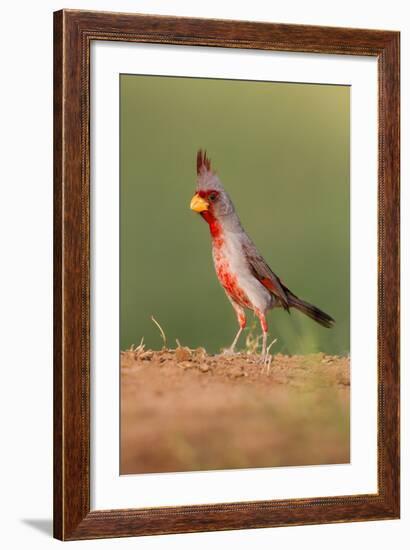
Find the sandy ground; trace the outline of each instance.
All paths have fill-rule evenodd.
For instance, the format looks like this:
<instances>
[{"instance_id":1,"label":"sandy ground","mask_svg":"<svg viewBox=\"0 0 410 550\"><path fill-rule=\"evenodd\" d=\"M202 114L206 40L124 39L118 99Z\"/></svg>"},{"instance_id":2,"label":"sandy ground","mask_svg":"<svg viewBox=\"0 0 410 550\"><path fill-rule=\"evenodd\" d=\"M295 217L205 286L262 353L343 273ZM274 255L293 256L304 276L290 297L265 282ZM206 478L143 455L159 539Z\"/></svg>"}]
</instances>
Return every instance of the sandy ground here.
<instances>
[{"instance_id":1,"label":"sandy ground","mask_svg":"<svg viewBox=\"0 0 410 550\"><path fill-rule=\"evenodd\" d=\"M303 356L273 355L270 367L259 364L257 355L210 356L201 348L196 350L180 347L175 350L150 351L141 347L121 353L121 473L143 473L341 463L349 463L349 409L350 379L348 358L318 354Z\"/></svg>"}]
</instances>

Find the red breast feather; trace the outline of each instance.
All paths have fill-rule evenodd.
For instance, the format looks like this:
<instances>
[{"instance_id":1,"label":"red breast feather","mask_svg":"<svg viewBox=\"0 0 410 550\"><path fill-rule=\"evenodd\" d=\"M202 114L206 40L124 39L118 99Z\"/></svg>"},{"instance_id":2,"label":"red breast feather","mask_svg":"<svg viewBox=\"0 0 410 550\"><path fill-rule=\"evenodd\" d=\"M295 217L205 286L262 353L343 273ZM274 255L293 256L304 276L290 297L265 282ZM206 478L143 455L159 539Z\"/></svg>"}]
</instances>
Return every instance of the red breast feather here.
<instances>
[{"instance_id":1,"label":"red breast feather","mask_svg":"<svg viewBox=\"0 0 410 550\"><path fill-rule=\"evenodd\" d=\"M252 305L243 289L239 286L237 276L229 269L229 265L222 259L216 262L216 272L219 280L221 284L225 290L232 300L241 306L252 309Z\"/></svg>"}]
</instances>

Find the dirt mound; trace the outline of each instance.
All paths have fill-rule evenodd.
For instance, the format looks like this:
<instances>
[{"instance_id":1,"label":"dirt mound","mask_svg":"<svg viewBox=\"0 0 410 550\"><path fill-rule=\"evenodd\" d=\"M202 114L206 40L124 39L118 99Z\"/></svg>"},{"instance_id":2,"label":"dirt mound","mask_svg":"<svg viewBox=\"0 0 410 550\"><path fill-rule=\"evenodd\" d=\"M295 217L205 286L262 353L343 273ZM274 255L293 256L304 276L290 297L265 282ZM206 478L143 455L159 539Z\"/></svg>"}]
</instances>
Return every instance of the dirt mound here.
<instances>
[{"instance_id":1,"label":"dirt mound","mask_svg":"<svg viewBox=\"0 0 410 550\"><path fill-rule=\"evenodd\" d=\"M350 387L349 358L330 356L321 353L304 356L273 355L270 365L261 364L258 356L245 354L209 356L203 348L193 350L183 347L172 350L152 351L139 347L121 353L121 474L142 473L340 463L349 462L349 393Z\"/></svg>"}]
</instances>

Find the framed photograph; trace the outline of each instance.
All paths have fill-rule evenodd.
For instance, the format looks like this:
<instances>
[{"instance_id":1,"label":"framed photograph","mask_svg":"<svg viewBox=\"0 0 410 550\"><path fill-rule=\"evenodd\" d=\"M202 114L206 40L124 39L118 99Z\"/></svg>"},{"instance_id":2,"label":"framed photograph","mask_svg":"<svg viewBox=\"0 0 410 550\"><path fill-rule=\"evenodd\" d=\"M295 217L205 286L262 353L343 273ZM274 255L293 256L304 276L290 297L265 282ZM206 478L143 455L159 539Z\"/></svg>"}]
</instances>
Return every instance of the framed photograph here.
<instances>
[{"instance_id":1,"label":"framed photograph","mask_svg":"<svg viewBox=\"0 0 410 550\"><path fill-rule=\"evenodd\" d=\"M70 540L399 518L399 32L65 10L54 13L54 537Z\"/></svg>"}]
</instances>

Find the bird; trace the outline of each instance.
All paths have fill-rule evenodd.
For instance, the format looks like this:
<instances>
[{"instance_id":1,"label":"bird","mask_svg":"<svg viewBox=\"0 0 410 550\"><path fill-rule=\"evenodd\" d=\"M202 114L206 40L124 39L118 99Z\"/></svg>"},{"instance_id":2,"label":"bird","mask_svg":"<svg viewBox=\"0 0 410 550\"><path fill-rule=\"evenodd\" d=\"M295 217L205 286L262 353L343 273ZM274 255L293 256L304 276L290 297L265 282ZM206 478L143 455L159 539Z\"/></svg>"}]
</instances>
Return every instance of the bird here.
<instances>
[{"instance_id":1,"label":"bird","mask_svg":"<svg viewBox=\"0 0 410 550\"><path fill-rule=\"evenodd\" d=\"M282 308L288 312L293 308L303 313L324 327L329 328L334 326L335 320L317 307L297 297L270 268L243 227L231 199L213 168L206 152L201 149L197 152L196 165L196 190L190 202L190 209L201 216L208 224L212 242L212 254L216 274L236 314L239 328L230 347L225 351L233 354L241 334L247 323L245 310L253 311L259 320L262 333L262 341L261 360L265 360L267 356L267 347L268 325L266 317L268 311L274 308Z\"/></svg>"}]
</instances>

